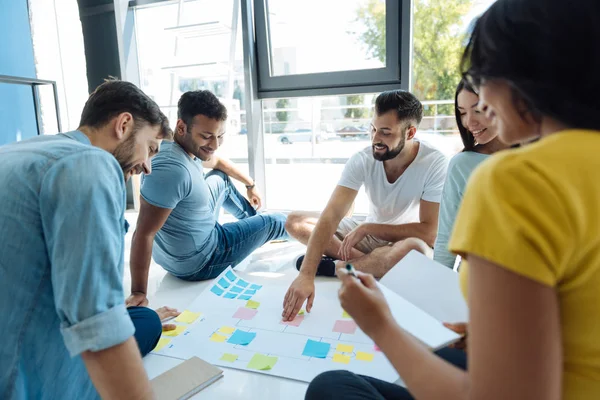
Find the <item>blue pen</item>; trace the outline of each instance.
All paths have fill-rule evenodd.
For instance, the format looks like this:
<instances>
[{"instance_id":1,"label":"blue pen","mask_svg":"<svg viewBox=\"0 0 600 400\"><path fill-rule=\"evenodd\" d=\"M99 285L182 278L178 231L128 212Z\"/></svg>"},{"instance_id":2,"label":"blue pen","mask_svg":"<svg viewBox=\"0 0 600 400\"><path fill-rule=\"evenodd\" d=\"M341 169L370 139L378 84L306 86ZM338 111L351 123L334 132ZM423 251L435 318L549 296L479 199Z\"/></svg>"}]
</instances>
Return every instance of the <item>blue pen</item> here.
<instances>
[{"instance_id":1,"label":"blue pen","mask_svg":"<svg viewBox=\"0 0 600 400\"><path fill-rule=\"evenodd\" d=\"M352 264L348 263L347 265L346 263L346 272L350 275L358 279L356 272Z\"/></svg>"}]
</instances>

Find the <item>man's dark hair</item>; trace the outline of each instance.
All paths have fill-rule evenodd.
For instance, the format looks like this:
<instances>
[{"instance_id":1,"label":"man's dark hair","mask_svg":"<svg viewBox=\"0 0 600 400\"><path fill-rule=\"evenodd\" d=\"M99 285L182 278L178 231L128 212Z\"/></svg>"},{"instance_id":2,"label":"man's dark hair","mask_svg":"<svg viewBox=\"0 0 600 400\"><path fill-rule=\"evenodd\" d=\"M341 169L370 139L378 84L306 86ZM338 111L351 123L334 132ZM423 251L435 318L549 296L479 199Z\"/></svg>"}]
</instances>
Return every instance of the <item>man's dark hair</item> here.
<instances>
[{"instance_id":1,"label":"man's dark hair","mask_svg":"<svg viewBox=\"0 0 600 400\"><path fill-rule=\"evenodd\" d=\"M538 122L542 116L547 116L574 128L600 130L600 96L600 80L597 73L600 68L600 52L596 50L600 41L600 0L581 0L575 4L562 0L498 0L478 19L462 59L461 70L476 88L486 81L503 80L510 85L515 102L524 104L523 117L529 112Z\"/></svg>"},{"instance_id":2,"label":"man's dark hair","mask_svg":"<svg viewBox=\"0 0 600 400\"><path fill-rule=\"evenodd\" d=\"M423 107L420 101L412 94L403 90L391 90L383 92L376 98L375 107L375 111L377 115L382 115L392 110L396 112L397 117L400 122L408 121L412 122L416 126L420 125L423 115Z\"/></svg>"},{"instance_id":3,"label":"man's dark hair","mask_svg":"<svg viewBox=\"0 0 600 400\"><path fill-rule=\"evenodd\" d=\"M207 90L198 90L196 91L188 91L182 95L178 102L178 118L182 120L189 127L192 125L193 119L196 115L203 115L211 119L219 121L225 121L227 118L227 109L213 93Z\"/></svg>"},{"instance_id":4,"label":"man's dark hair","mask_svg":"<svg viewBox=\"0 0 600 400\"><path fill-rule=\"evenodd\" d=\"M130 82L122 81L114 79L110 79L98 86L90 95L83 109L79 126L86 126L94 128L102 127L119 114L126 112L132 113L137 130L141 124L147 124L161 127L161 137L165 139L172 139L173 134L169 126L168 119L161 111L157 104L140 89Z\"/></svg>"}]
</instances>

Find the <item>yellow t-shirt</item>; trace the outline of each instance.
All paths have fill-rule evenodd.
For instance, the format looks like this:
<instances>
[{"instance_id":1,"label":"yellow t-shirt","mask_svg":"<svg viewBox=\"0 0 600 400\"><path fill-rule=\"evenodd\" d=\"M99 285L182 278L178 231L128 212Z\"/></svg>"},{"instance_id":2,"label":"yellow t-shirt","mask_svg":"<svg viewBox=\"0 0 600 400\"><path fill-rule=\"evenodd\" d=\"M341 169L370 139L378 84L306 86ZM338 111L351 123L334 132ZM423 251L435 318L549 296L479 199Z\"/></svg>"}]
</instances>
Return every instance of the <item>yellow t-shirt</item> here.
<instances>
[{"instance_id":1,"label":"yellow t-shirt","mask_svg":"<svg viewBox=\"0 0 600 400\"><path fill-rule=\"evenodd\" d=\"M533 144L496 155L485 162L475 171L469 183L458 214L449 249L458 254L473 254L499 265L513 272L555 289L559 296L564 360L563 399L600 399L600 131L571 130L553 134ZM464 262L461 268L461 284L464 294L468 266Z\"/></svg>"}]
</instances>

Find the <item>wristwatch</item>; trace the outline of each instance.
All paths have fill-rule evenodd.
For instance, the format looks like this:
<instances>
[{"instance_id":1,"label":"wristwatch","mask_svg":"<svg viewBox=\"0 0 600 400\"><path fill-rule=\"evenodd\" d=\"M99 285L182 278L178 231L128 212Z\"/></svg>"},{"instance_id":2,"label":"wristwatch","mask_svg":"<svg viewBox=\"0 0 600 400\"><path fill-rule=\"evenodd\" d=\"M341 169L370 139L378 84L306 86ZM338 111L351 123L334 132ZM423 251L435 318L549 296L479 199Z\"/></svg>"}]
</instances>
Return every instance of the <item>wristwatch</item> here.
<instances>
[{"instance_id":1,"label":"wristwatch","mask_svg":"<svg viewBox=\"0 0 600 400\"><path fill-rule=\"evenodd\" d=\"M250 185L245 185L245 187L249 190L254 188L255 186L255 182L254 182Z\"/></svg>"}]
</instances>

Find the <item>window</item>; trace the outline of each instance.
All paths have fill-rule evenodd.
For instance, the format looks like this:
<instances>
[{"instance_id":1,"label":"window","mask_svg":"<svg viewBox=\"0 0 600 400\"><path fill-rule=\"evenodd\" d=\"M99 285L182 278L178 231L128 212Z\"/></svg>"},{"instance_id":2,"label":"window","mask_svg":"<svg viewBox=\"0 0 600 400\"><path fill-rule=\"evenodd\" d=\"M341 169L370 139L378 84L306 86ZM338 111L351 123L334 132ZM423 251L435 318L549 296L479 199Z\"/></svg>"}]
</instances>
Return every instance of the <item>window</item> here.
<instances>
[{"instance_id":1,"label":"window","mask_svg":"<svg viewBox=\"0 0 600 400\"><path fill-rule=\"evenodd\" d=\"M314 95L363 93L403 87L408 88L410 29L410 0L307 0L300 2L291 2L284 0L257 0L255 4L256 37L258 53L259 98L272 98ZM374 52L362 42L369 33L368 25L374 21L359 18L360 12L369 12L369 7L377 9L385 30L376 39L384 51Z\"/></svg>"}]
</instances>

